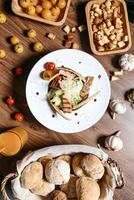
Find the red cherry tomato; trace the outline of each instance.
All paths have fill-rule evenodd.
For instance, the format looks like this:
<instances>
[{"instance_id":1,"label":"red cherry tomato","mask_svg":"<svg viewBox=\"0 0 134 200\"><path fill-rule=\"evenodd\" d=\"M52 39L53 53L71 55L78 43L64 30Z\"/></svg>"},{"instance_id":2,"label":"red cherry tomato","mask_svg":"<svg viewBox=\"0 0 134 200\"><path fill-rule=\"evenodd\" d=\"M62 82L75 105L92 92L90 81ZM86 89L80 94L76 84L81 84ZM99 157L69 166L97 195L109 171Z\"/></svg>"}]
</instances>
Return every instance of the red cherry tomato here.
<instances>
[{"instance_id":1,"label":"red cherry tomato","mask_svg":"<svg viewBox=\"0 0 134 200\"><path fill-rule=\"evenodd\" d=\"M47 62L45 65L45 69L49 71L54 71L56 67L55 63L51 62Z\"/></svg>"},{"instance_id":2,"label":"red cherry tomato","mask_svg":"<svg viewBox=\"0 0 134 200\"><path fill-rule=\"evenodd\" d=\"M24 115L20 112L16 112L18 113L15 113L14 117L16 121L22 122L24 119Z\"/></svg>"},{"instance_id":3,"label":"red cherry tomato","mask_svg":"<svg viewBox=\"0 0 134 200\"><path fill-rule=\"evenodd\" d=\"M9 106L13 106L15 102L15 99L12 97L10 96L6 98L6 104Z\"/></svg>"},{"instance_id":4,"label":"red cherry tomato","mask_svg":"<svg viewBox=\"0 0 134 200\"><path fill-rule=\"evenodd\" d=\"M15 75L17 76L21 76L23 72L22 68L20 67L16 67L14 71Z\"/></svg>"}]
</instances>

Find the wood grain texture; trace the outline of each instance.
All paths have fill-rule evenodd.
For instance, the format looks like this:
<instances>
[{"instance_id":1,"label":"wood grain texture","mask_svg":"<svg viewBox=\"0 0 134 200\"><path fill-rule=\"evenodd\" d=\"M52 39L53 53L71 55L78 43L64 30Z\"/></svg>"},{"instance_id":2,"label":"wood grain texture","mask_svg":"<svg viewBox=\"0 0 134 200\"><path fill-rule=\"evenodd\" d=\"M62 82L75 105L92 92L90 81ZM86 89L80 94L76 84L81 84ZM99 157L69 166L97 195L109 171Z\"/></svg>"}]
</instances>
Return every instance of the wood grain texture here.
<instances>
[{"instance_id":1,"label":"wood grain texture","mask_svg":"<svg viewBox=\"0 0 134 200\"><path fill-rule=\"evenodd\" d=\"M107 112L105 114L98 123L89 129L80 133L68 135L69 134L60 134L53 131L49 130L38 123L31 114L29 110L22 107L22 102L25 98L25 85L28 74L36 61L45 54L51 51L64 48L62 44L64 36L65 35L61 27L53 27L16 16L12 12L10 8L11 0L0 0L0 10L7 14L7 22L2 25L0 23L0 48L6 49L7 57L0 61L0 132L19 125L25 128L29 134L29 139L27 144L23 150L16 156L12 158L8 158L0 157L0 174L5 175L10 172L15 171L15 164L16 160L21 159L24 154L30 150L35 150L47 146L58 144L84 144L96 146L97 142L101 142L102 138L118 130L122 132L121 136L124 141L124 147L122 151L114 153L106 151L114 159L120 164L126 178L126 185L124 189L115 191L115 200L130 200L134 199L133 183L134 177L134 152L133 148L134 134L134 111L126 100L127 112L123 115L117 116L116 120L112 120ZM124 72L122 79L111 83L112 93L112 97L124 100L124 95L127 90L134 87L134 72ZM70 7L66 23L72 26L76 26L80 24L86 24L84 7L85 7L86 0L72 0L71 7ZM109 55L107 56L95 56L102 64L108 73L118 67L117 61L120 55ZM80 49L92 55L90 50L87 31L80 34L77 32L74 34L76 42L80 43ZM9 42L9 37L13 35L18 36L23 44L25 49L23 54L18 55L13 52L11 44ZM38 55L31 50L31 44L36 41L41 41L45 47L45 53ZM25 113L26 118L23 123L18 123L11 118L11 114L15 111L21 111ZM14 95L16 98L16 107L10 108L4 103L3 98L8 95ZM30 39L25 36L25 31L30 28L37 30L37 37L34 39ZM18 66L21 66L24 70L23 76L18 78L15 77L12 72L13 68ZM52 41L45 37L47 32L52 32L56 34L56 39ZM131 25L132 40L134 40L134 26ZM134 53L134 48L133 46L129 52ZM44 117L48 114L44 112Z\"/></svg>"}]
</instances>

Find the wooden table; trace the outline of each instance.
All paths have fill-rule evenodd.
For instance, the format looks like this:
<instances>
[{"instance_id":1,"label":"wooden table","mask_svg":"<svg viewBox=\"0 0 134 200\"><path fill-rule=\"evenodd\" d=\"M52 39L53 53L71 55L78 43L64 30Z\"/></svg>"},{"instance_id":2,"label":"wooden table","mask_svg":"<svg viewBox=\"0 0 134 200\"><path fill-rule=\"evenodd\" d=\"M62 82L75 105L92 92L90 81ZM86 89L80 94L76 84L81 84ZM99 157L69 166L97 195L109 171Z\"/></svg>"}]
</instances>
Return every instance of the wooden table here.
<instances>
[{"instance_id":1,"label":"wooden table","mask_svg":"<svg viewBox=\"0 0 134 200\"><path fill-rule=\"evenodd\" d=\"M7 16L7 22L0 26L0 48L6 49L7 55L6 59L0 60L0 130L1 132L15 126L22 126L29 132L29 139L27 144L23 150L16 156L12 158L8 158L0 157L0 174L4 175L14 170L15 168L15 161L22 158L23 155L29 150L35 150L43 147L60 144L84 144L96 146L98 140L100 141L103 136L109 135L117 130L121 130L122 134L121 136L124 141L124 147L122 151L115 153L106 151L114 159L118 161L124 173L126 180L126 186L121 190L117 190L115 194L115 200L130 200L134 199L133 181L134 179L134 152L133 148L134 136L134 111L126 100L127 111L126 114L118 116L116 120L112 120L107 111L99 122L89 129L77 134L59 134L44 127L36 121L28 109L23 109L22 103L25 98L25 85L27 76L33 65L40 57L51 51L64 48L62 44L64 35L65 35L61 27L54 27L46 25L16 16L12 12L10 8L11 0L0 0L0 8ZM134 87L134 72L124 72L122 79L111 83L112 93L112 97L124 100L124 95L127 90ZM86 1L82 0L72 0L66 23L72 26L76 26L85 23L86 25L84 8ZM112 70L116 70L118 66L117 61L120 55L111 55L109 56L94 56L101 62L108 73ZM91 54L88 39L87 31L80 33L75 33L75 39L80 45L80 49ZM13 52L12 47L9 42L9 36L15 35L19 37L25 48L24 53L18 55ZM36 41L41 41L45 47L45 52L41 55L34 53L31 49L31 44ZM25 113L26 118L23 123L16 122L11 118L11 114L15 111L21 111ZM16 107L11 109L4 103L3 99L9 95L14 95L16 98ZM12 69L20 65L24 70L24 76L17 78L12 74ZM37 30L37 37L34 39L28 39L25 35L25 31L30 28ZM55 33L57 37L53 42L45 37L46 32L51 32ZM131 25L131 29L132 39L134 39L134 26ZM129 52L134 53L134 45ZM44 112L44 118L46 113Z\"/></svg>"}]
</instances>

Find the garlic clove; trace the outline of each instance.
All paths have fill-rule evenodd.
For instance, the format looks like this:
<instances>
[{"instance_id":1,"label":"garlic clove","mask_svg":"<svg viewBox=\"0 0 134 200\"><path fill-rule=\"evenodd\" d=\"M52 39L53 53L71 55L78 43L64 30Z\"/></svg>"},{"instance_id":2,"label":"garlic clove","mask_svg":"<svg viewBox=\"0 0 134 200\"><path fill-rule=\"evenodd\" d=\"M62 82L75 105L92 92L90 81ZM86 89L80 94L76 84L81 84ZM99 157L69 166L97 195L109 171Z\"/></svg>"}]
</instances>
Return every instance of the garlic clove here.
<instances>
[{"instance_id":1,"label":"garlic clove","mask_svg":"<svg viewBox=\"0 0 134 200\"><path fill-rule=\"evenodd\" d=\"M127 92L126 96L128 101L132 103L134 103L134 88L133 88L128 91Z\"/></svg>"},{"instance_id":2,"label":"garlic clove","mask_svg":"<svg viewBox=\"0 0 134 200\"><path fill-rule=\"evenodd\" d=\"M117 151L121 150L123 147L123 142L119 136L117 136L121 133L119 132L116 133L116 134L106 137L105 142L105 146L108 150Z\"/></svg>"},{"instance_id":3,"label":"garlic clove","mask_svg":"<svg viewBox=\"0 0 134 200\"><path fill-rule=\"evenodd\" d=\"M111 111L109 111L109 113L112 119L115 120L116 117L116 113Z\"/></svg>"},{"instance_id":4,"label":"garlic clove","mask_svg":"<svg viewBox=\"0 0 134 200\"><path fill-rule=\"evenodd\" d=\"M116 107L114 108L116 113L119 114L124 114L126 111L126 107L123 106L121 102L120 102L114 106Z\"/></svg>"},{"instance_id":5,"label":"garlic clove","mask_svg":"<svg viewBox=\"0 0 134 200\"><path fill-rule=\"evenodd\" d=\"M132 54L125 54L121 56L119 60L119 66L124 70L128 71L132 71L134 68L134 55Z\"/></svg>"},{"instance_id":6,"label":"garlic clove","mask_svg":"<svg viewBox=\"0 0 134 200\"><path fill-rule=\"evenodd\" d=\"M121 139L117 136L112 136L111 139L111 147L114 151L118 151L122 149L123 147L123 143Z\"/></svg>"},{"instance_id":7,"label":"garlic clove","mask_svg":"<svg viewBox=\"0 0 134 200\"><path fill-rule=\"evenodd\" d=\"M110 136L108 136L107 138L106 136L105 143L105 147L109 150L111 150L111 148L109 144Z\"/></svg>"},{"instance_id":8,"label":"garlic clove","mask_svg":"<svg viewBox=\"0 0 134 200\"><path fill-rule=\"evenodd\" d=\"M109 106L110 110L114 113L120 114L124 114L126 112L126 108L125 104L121 101L117 99L114 99L110 100Z\"/></svg>"},{"instance_id":9,"label":"garlic clove","mask_svg":"<svg viewBox=\"0 0 134 200\"><path fill-rule=\"evenodd\" d=\"M121 132L120 130L118 131L117 131L112 135L120 136Z\"/></svg>"}]
</instances>

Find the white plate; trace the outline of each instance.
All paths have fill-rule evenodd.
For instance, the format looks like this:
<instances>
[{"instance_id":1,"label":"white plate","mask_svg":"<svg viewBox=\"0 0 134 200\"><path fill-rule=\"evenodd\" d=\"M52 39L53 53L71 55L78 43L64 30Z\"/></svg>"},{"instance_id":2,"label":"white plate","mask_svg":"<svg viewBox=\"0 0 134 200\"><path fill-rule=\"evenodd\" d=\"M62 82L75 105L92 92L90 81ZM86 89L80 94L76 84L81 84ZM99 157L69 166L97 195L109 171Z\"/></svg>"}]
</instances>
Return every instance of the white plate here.
<instances>
[{"instance_id":1,"label":"white plate","mask_svg":"<svg viewBox=\"0 0 134 200\"><path fill-rule=\"evenodd\" d=\"M69 49L65 49L63 50L58 50L48 54L43 57L35 64L30 73L27 81L26 90L26 96L29 107L32 113L37 120L43 125L48 128L57 132L68 133L73 133L82 131L92 126L102 117L105 112L107 108L110 97L110 85L108 77L104 69L100 63L93 57L86 53L82 51ZM50 61L54 62L58 68L63 65L72 69L78 72L84 76L88 76L89 75L94 76L94 81L90 92L90 96L99 90L102 92L96 97L96 101L93 100L79 109L71 113L71 120L67 120L63 118L58 114L56 113L54 118L53 116L54 114L49 105L46 98L48 86L48 81L41 79L40 75L44 68L45 63ZM99 75L102 78L98 78ZM77 115L74 114L77 113Z\"/></svg>"}]
</instances>

